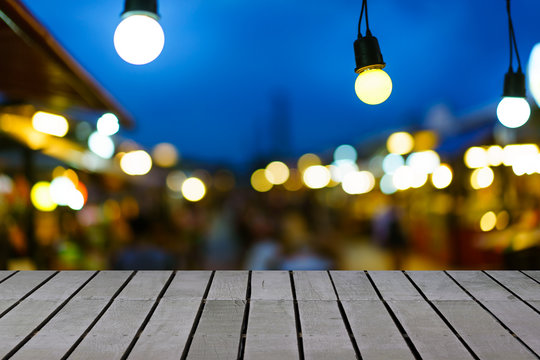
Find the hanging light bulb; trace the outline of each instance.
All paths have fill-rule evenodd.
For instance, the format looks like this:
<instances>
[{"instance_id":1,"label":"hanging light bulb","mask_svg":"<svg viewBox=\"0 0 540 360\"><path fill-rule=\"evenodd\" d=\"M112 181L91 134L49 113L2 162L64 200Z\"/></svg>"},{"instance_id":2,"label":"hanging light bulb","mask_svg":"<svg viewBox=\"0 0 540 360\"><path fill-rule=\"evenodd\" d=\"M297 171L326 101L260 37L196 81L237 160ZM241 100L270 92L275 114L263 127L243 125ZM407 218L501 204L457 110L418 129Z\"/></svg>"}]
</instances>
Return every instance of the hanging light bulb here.
<instances>
[{"instance_id":1,"label":"hanging light bulb","mask_svg":"<svg viewBox=\"0 0 540 360\"><path fill-rule=\"evenodd\" d=\"M122 20L116 29L114 36L114 45L118 54L122 59L131 64L140 65L146 64L156 59L160 54L164 45L164 33L158 21L159 17L157 13L157 0L126 0L125 5L125 9L121 16Z\"/></svg>"},{"instance_id":2,"label":"hanging light bulb","mask_svg":"<svg viewBox=\"0 0 540 360\"><path fill-rule=\"evenodd\" d=\"M367 5L367 0L363 0L360 18L358 28L358 37L354 44L354 48L356 63L355 71L358 75L355 84L355 91L359 99L365 103L372 105L377 105L387 100L392 91L392 82L389 76L383 69L386 65L383 60L377 38L373 37L369 28ZM366 35L362 36L360 28L365 9L366 21Z\"/></svg>"},{"instance_id":3,"label":"hanging light bulb","mask_svg":"<svg viewBox=\"0 0 540 360\"><path fill-rule=\"evenodd\" d=\"M525 76L522 71L520 59L518 51L510 10L510 0L507 0L507 10L509 31L510 59L509 69L505 76L503 92L503 97L497 107L497 115L498 119L505 127L512 128L516 128L525 124L529 119L531 112L530 107L526 99ZM514 50L515 51L518 64L517 72L514 72L512 63Z\"/></svg>"}]
</instances>

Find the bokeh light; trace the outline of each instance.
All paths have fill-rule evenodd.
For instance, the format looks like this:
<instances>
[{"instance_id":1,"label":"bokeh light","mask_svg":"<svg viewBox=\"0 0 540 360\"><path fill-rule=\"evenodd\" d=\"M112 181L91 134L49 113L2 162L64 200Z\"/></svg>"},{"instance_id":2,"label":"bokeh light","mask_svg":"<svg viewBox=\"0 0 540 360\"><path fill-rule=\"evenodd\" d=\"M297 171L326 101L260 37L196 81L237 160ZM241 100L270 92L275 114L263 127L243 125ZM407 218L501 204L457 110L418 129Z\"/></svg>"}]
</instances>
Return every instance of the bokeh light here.
<instances>
[{"instance_id":1,"label":"bokeh light","mask_svg":"<svg viewBox=\"0 0 540 360\"><path fill-rule=\"evenodd\" d=\"M166 178L166 184L169 189L174 192L180 192L183 183L186 179L187 178L184 172L180 170L176 170L169 173Z\"/></svg>"},{"instance_id":2,"label":"bokeh light","mask_svg":"<svg viewBox=\"0 0 540 360\"><path fill-rule=\"evenodd\" d=\"M368 192L372 190L375 184L375 179L372 173L368 171L358 171L349 173L343 178L342 185L343 190L348 194L363 194Z\"/></svg>"},{"instance_id":3,"label":"bokeh light","mask_svg":"<svg viewBox=\"0 0 540 360\"><path fill-rule=\"evenodd\" d=\"M303 173L308 167L316 165L321 165L321 161L319 157L316 155L311 153L307 153L307 154L302 155L299 159L297 163L298 167L298 170Z\"/></svg>"},{"instance_id":4,"label":"bokeh light","mask_svg":"<svg viewBox=\"0 0 540 360\"><path fill-rule=\"evenodd\" d=\"M465 152L464 159L465 165L469 168L480 168L488 166L488 154L484 148L475 146L470 148Z\"/></svg>"},{"instance_id":5,"label":"bokeh light","mask_svg":"<svg viewBox=\"0 0 540 360\"><path fill-rule=\"evenodd\" d=\"M387 148L390 153L402 155L411 152L414 146L414 139L410 133L404 132L397 132L392 134L391 134L387 140L387 145L386 143Z\"/></svg>"},{"instance_id":6,"label":"bokeh light","mask_svg":"<svg viewBox=\"0 0 540 360\"><path fill-rule=\"evenodd\" d=\"M414 150L418 152L421 151L431 150L435 148L438 142L438 138L437 134L433 131L429 130L424 130L414 133Z\"/></svg>"},{"instance_id":7,"label":"bokeh light","mask_svg":"<svg viewBox=\"0 0 540 360\"><path fill-rule=\"evenodd\" d=\"M323 188L329 184L331 179L331 175L329 170L325 166L319 165L315 165L307 168L304 172L303 176L303 180L305 184L308 188L315 189Z\"/></svg>"},{"instance_id":8,"label":"bokeh light","mask_svg":"<svg viewBox=\"0 0 540 360\"><path fill-rule=\"evenodd\" d=\"M393 179L393 175L389 174L384 174L386 175L383 175L380 181L379 185L381 192L387 195L389 195L394 193L398 190L397 189L394 184Z\"/></svg>"},{"instance_id":9,"label":"bokeh light","mask_svg":"<svg viewBox=\"0 0 540 360\"><path fill-rule=\"evenodd\" d=\"M487 156L488 164L491 166L498 166L502 164L503 163L504 151L502 147L498 145L491 145L487 150Z\"/></svg>"},{"instance_id":10,"label":"bokeh light","mask_svg":"<svg viewBox=\"0 0 540 360\"><path fill-rule=\"evenodd\" d=\"M357 160L357 152L356 150L353 146L345 144L336 148L333 155L334 161L339 162L337 161L344 160L354 162Z\"/></svg>"},{"instance_id":11,"label":"bokeh light","mask_svg":"<svg viewBox=\"0 0 540 360\"><path fill-rule=\"evenodd\" d=\"M445 164L441 164L432 174L431 179L433 186L438 189L442 189L447 187L451 184L453 176L452 170L449 166Z\"/></svg>"},{"instance_id":12,"label":"bokeh light","mask_svg":"<svg viewBox=\"0 0 540 360\"><path fill-rule=\"evenodd\" d=\"M290 169L290 175L288 179L283 185L286 190L291 191L297 191L301 189L303 185L302 180L302 176L300 172L296 169Z\"/></svg>"},{"instance_id":13,"label":"bokeh light","mask_svg":"<svg viewBox=\"0 0 540 360\"><path fill-rule=\"evenodd\" d=\"M63 116L49 113L41 111L37 111L32 118L32 125L34 129L40 132L58 137L62 137L66 135L69 129L69 125L67 119Z\"/></svg>"},{"instance_id":14,"label":"bokeh light","mask_svg":"<svg viewBox=\"0 0 540 360\"><path fill-rule=\"evenodd\" d=\"M471 185L473 189L480 189L489 187L493 183L494 177L494 173L492 169L488 167L476 169L472 172L470 179Z\"/></svg>"},{"instance_id":15,"label":"bokeh light","mask_svg":"<svg viewBox=\"0 0 540 360\"><path fill-rule=\"evenodd\" d=\"M120 167L126 174L134 176L147 174L151 170L152 166L152 160L149 154L143 150L136 150L127 153L123 155L120 161Z\"/></svg>"},{"instance_id":16,"label":"bokeh light","mask_svg":"<svg viewBox=\"0 0 540 360\"><path fill-rule=\"evenodd\" d=\"M88 146L91 151L102 158L106 159L110 159L114 155L115 147L113 140L109 137L98 132L94 132L89 136L88 141Z\"/></svg>"},{"instance_id":17,"label":"bokeh light","mask_svg":"<svg viewBox=\"0 0 540 360\"><path fill-rule=\"evenodd\" d=\"M497 214L496 229L499 230L503 230L508 226L510 219L509 213L505 210L503 210Z\"/></svg>"},{"instance_id":18,"label":"bokeh light","mask_svg":"<svg viewBox=\"0 0 540 360\"><path fill-rule=\"evenodd\" d=\"M114 114L110 113L104 113L98 120L96 126L99 133L106 136L111 136L117 133L120 127L118 118Z\"/></svg>"},{"instance_id":19,"label":"bokeh light","mask_svg":"<svg viewBox=\"0 0 540 360\"><path fill-rule=\"evenodd\" d=\"M480 227L482 231L486 232L490 231L494 229L497 221L497 217L493 211L487 211L481 218L480 223Z\"/></svg>"},{"instance_id":20,"label":"bokeh light","mask_svg":"<svg viewBox=\"0 0 540 360\"><path fill-rule=\"evenodd\" d=\"M279 161L273 161L267 165L265 171L265 175L268 181L274 185L279 185L285 183L289 177L290 173L288 166L284 163Z\"/></svg>"},{"instance_id":21,"label":"bokeh light","mask_svg":"<svg viewBox=\"0 0 540 360\"><path fill-rule=\"evenodd\" d=\"M273 184L269 182L267 178L266 179L265 169L259 169L255 171L254 171L250 179L252 188L259 192L266 192L272 189L273 185Z\"/></svg>"},{"instance_id":22,"label":"bokeh light","mask_svg":"<svg viewBox=\"0 0 540 360\"><path fill-rule=\"evenodd\" d=\"M352 172L355 172L359 170L358 165L354 162L350 160L337 160L331 164L330 168L331 176L332 180L337 183L341 182L346 175Z\"/></svg>"},{"instance_id":23,"label":"bokeh light","mask_svg":"<svg viewBox=\"0 0 540 360\"><path fill-rule=\"evenodd\" d=\"M161 167L167 168L176 165L178 160L178 152L176 148L173 144L167 143L160 143L155 146L152 151L152 157L155 164Z\"/></svg>"},{"instance_id":24,"label":"bokeh light","mask_svg":"<svg viewBox=\"0 0 540 360\"><path fill-rule=\"evenodd\" d=\"M56 178L51 181L49 190L52 199L57 205L65 206L69 204L72 197L72 193L76 190L75 186L68 177L61 176Z\"/></svg>"},{"instance_id":25,"label":"bokeh light","mask_svg":"<svg viewBox=\"0 0 540 360\"><path fill-rule=\"evenodd\" d=\"M386 174L392 174L399 168L405 164L404 158L400 155L391 153L391 154L386 155L384 159L383 158L382 167L383 169Z\"/></svg>"},{"instance_id":26,"label":"bokeh light","mask_svg":"<svg viewBox=\"0 0 540 360\"><path fill-rule=\"evenodd\" d=\"M412 168L416 172L430 174L437 169L440 164L440 157L435 151L431 150L426 150L426 151L411 153L407 158L406 165Z\"/></svg>"},{"instance_id":27,"label":"bokeh light","mask_svg":"<svg viewBox=\"0 0 540 360\"><path fill-rule=\"evenodd\" d=\"M201 179L194 177L190 177L185 180L182 185L181 190L183 197L189 201L194 202L200 201L204 197L206 193L206 189L205 185Z\"/></svg>"},{"instance_id":28,"label":"bokeh light","mask_svg":"<svg viewBox=\"0 0 540 360\"><path fill-rule=\"evenodd\" d=\"M48 212L52 211L56 209L57 205L53 200L50 193L50 186L49 182L41 181L34 184L31 190L30 194L31 202L35 208L41 211Z\"/></svg>"},{"instance_id":29,"label":"bokeh light","mask_svg":"<svg viewBox=\"0 0 540 360\"><path fill-rule=\"evenodd\" d=\"M393 177L393 184L397 190L404 190L408 189L413 186L414 178L414 172L412 168L405 165L400 167L394 172Z\"/></svg>"}]
</instances>

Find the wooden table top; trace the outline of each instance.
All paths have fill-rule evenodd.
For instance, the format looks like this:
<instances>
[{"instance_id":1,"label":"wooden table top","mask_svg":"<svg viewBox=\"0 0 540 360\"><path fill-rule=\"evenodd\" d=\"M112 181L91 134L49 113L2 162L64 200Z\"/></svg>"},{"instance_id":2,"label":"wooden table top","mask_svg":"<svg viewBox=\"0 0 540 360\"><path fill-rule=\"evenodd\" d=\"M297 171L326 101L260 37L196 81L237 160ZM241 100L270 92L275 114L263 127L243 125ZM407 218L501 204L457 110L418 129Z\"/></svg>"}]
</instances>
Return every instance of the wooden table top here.
<instances>
[{"instance_id":1,"label":"wooden table top","mask_svg":"<svg viewBox=\"0 0 540 360\"><path fill-rule=\"evenodd\" d=\"M298 271L137 271L44 271L18 272L0 271L0 359L176 359L478 359L538 359L540 354L540 271Z\"/></svg>"}]
</instances>

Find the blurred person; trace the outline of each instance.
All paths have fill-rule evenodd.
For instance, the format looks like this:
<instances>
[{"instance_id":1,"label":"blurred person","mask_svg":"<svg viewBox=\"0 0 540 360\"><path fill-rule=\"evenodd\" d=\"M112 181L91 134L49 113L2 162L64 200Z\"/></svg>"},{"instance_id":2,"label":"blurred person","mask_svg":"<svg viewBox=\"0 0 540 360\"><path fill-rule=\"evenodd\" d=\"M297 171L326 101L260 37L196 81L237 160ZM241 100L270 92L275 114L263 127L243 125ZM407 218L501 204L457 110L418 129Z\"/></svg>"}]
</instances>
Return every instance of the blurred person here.
<instances>
[{"instance_id":1,"label":"blurred person","mask_svg":"<svg viewBox=\"0 0 540 360\"><path fill-rule=\"evenodd\" d=\"M390 204L383 207L379 213L373 217L373 234L375 242L382 247L390 252L393 262L393 269L400 270L402 269L406 255L407 245L407 240L400 222L402 216L400 211L395 204Z\"/></svg>"},{"instance_id":2,"label":"blurred person","mask_svg":"<svg viewBox=\"0 0 540 360\"><path fill-rule=\"evenodd\" d=\"M153 239L152 228L148 219L140 217L130 221L132 232L131 243L118 253L112 262L113 268L117 270L167 270L174 268L174 258L161 248L155 245L152 240Z\"/></svg>"}]
</instances>

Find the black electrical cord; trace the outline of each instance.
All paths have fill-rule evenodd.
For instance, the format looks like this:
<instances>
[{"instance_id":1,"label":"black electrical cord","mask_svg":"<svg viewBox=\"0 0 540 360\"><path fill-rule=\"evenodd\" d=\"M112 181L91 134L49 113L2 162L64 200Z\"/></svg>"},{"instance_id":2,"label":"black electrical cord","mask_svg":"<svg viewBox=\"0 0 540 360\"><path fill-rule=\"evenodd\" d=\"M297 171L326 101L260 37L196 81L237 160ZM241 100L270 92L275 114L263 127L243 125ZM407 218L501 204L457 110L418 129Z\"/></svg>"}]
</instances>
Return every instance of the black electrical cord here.
<instances>
[{"instance_id":1,"label":"black electrical cord","mask_svg":"<svg viewBox=\"0 0 540 360\"><path fill-rule=\"evenodd\" d=\"M511 70L513 70L513 52L515 51L518 64L517 72L521 74L522 70L521 63L518 51L517 44L511 14L510 0L506 0L508 20L509 36L510 59L509 68Z\"/></svg>"},{"instance_id":2,"label":"black electrical cord","mask_svg":"<svg viewBox=\"0 0 540 360\"><path fill-rule=\"evenodd\" d=\"M361 29L362 18L364 17L364 12L365 10L366 26L366 36L372 36L369 26L367 0L362 0L362 4L360 16L358 26L358 38L362 38Z\"/></svg>"}]
</instances>

